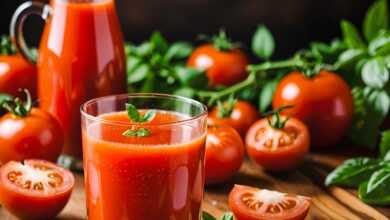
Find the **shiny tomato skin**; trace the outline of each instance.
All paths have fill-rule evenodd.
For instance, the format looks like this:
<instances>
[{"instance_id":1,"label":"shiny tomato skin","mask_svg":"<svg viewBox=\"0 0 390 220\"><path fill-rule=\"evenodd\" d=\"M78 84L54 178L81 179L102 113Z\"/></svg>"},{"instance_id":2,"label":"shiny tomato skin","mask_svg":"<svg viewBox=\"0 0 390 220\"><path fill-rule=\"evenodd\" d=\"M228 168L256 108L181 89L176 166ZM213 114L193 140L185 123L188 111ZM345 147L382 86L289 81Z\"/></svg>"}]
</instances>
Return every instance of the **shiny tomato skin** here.
<instances>
[{"instance_id":1,"label":"shiny tomato skin","mask_svg":"<svg viewBox=\"0 0 390 220\"><path fill-rule=\"evenodd\" d=\"M273 100L273 107L276 108L287 105L293 105L294 107L286 110L281 113L302 120L308 127L310 132L313 147L322 148L335 145L346 133L351 124L354 110L353 103L353 98L349 86L341 77L334 73L325 71L321 71L320 73L312 78L308 78L299 72L293 72L284 77L278 85Z\"/></svg>"},{"instance_id":2,"label":"shiny tomato skin","mask_svg":"<svg viewBox=\"0 0 390 220\"><path fill-rule=\"evenodd\" d=\"M227 126L212 126L208 128L206 140L205 170L205 176L206 184L211 184L220 183L230 179L240 168L244 159L245 149L243 141L238 133L234 128Z\"/></svg>"},{"instance_id":3,"label":"shiny tomato skin","mask_svg":"<svg viewBox=\"0 0 390 220\"><path fill-rule=\"evenodd\" d=\"M0 55L0 93L7 93L16 96L20 94L20 89L28 89L33 97L36 97L37 72L37 71L35 66L27 61L20 55Z\"/></svg>"},{"instance_id":4,"label":"shiny tomato skin","mask_svg":"<svg viewBox=\"0 0 390 220\"><path fill-rule=\"evenodd\" d=\"M310 208L310 198L302 196L298 196L286 194L275 191L263 190L258 188L241 185L235 185L231 191L229 195L228 202L230 208L234 214L236 220L304 220L307 215ZM291 201L290 205L294 204L294 206L287 210L281 206L277 202L279 209L276 213L270 213L272 209L267 209L267 207L262 207L257 209L257 210L252 207L249 207L247 203L249 202L253 204L261 202L263 203L259 206L266 206L270 203L266 201L259 201L262 195L268 194L278 194L276 195L284 194L282 200L286 205L288 201ZM250 200L243 201L244 198L249 198Z\"/></svg>"},{"instance_id":5,"label":"shiny tomato skin","mask_svg":"<svg viewBox=\"0 0 390 220\"><path fill-rule=\"evenodd\" d=\"M248 65L249 61L246 55L239 49L234 49L227 51L221 51L217 49L211 44L206 44L200 46L194 50L188 60L187 65L201 70L205 70L209 81L209 85L212 86L222 85L227 86L234 84L245 79L247 76L246 66Z\"/></svg>"},{"instance_id":6,"label":"shiny tomato skin","mask_svg":"<svg viewBox=\"0 0 390 220\"><path fill-rule=\"evenodd\" d=\"M11 161L4 165L0 169L0 202L9 212L23 220L51 220L60 213L67 203L71 195L75 182L73 174L69 171L54 164L53 163L41 160L26 160L23 165L19 162ZM55 173L57 178L60 176L62 183L58 185L46 194L41 191L37 190L22 188L21 186L14 183L10 180L10 172L20 170L20 166L26 167L27 166L31 168L35 166L49 168L51 173ZM25 173L21 175L25 177ZM27 173L30 171L23 171Z\"/></svg>"},{"instance_id":7,"label":"shiny tomato skin","mask_svg":"<svg viewBox=\"0 0 390 220\"><path fill-rule=\"evenodd\" d=\"M253 124L247 132L245 141L248 154L252 160L265 169L272 171L280 171L291 170L301 163L308 152L310 147L310 136L307 127L300 121L294 118L290 118L283 129L275 129L270 126L267 119L263 118ZM276 138L272 141L278 142L274 147L265 147L266 142L273 138ZM283 138L285 142L283 146L281 146L280 141Z\"/></svg>"},{"instance_id":8,"label":"shiny tomato skin","mask_svg":"<svg viewBox=\"0 0 390 220\"><path fill-rule=\"evenodd\" d=\"M237 101L234 107L230 116L225 118L218 118L218 108L214 107L211 111L208 118L208 125L217 125L230 126L236 129L240 134L243 138L251 125L259 118L260 114L253 105L248 102L244 101Z\"/></svg>"},{"instance_id":9,"label":"shiny tomato skin","mask_svg":"<svg viewBox=\"0 0 390 220\"><path fill-rule=\"evenodd\" d=\"M48 113L37 108L32 108L30 114L25 117L21 117L8 113L0 118L0 165L12 160L21 161L25 159L43 159L55 162L60 154L64 143L64 135L61 127L57 120Z\"/></svg>"}]
</instances>

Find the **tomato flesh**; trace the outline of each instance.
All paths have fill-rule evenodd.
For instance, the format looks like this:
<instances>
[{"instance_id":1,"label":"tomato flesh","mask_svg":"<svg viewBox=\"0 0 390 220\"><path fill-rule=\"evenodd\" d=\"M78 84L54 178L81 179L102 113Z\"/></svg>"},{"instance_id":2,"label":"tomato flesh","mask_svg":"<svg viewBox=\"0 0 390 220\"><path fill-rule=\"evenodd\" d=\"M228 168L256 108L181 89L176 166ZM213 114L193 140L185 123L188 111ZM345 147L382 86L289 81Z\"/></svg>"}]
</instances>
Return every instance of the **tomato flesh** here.
<instances>
[{"instance_id":1,"label":"tomato flesh","mask_svg":"<svg viewBox=\"0 0 390 220\"><path fill-rule=\"evenodd\" d=\"M70 197L74 184L74 178L71 172L64 169L50 162L39 160L25 160L24 163L13 161L9 162L0 168L0 203L9 211L14 215L22 219L37 220L51 219L56 216L65 206Z\"/></svg>"},{"instance_id":2,"label":"tomato flesh","mask_svg":"<svg viewBox=\"0 0 390 220\"><path fill-rule=\"evenodd\" d=\"M295 196L280 192L240 185L235 185L229 196L229 206L238 220L270 220L268 219L277 220L300 220L304 219L308 212L310 205L310 200L308 197L300 196Z\"/></svg>"},{"instance_id":3,"label":"tomato flesh","mask_svg":"<svg viewBox=\"0 0 390 220\"><path fill-rule=\"evenodd\" d=\"M309 132L305 125L295 118L290 118L282 129L275 129L270 126L267 119L262 119L253 124L248 131L246 137L246 148L249 155L257 164L268 170L277 171L289 170L295 168L299 163L303 161L304 157L309 150L310 144Z\"/></svg>"}]
</instances>

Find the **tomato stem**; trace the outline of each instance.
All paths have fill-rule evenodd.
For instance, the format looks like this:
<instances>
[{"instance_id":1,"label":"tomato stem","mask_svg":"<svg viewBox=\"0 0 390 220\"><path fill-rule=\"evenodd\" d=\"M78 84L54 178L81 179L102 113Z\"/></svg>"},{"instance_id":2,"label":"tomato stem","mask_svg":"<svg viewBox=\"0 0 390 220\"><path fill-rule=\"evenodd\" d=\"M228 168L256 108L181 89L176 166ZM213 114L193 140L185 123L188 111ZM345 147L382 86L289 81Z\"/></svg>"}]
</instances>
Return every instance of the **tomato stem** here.
<instances>
[{"instance_id":1,"label":"tomato stem","mask_svg":"<svg viewBox=\"0 0 390 220\"><path fill-rule=\"evenodd\" d=\"M211 42L216 49L220 51L230 51L237 48L241 47L241 43L235 42L234 42L229 38L228 37L225 31L226 30L221 29L218 34L211 37L203 35L202 35L199 37L200 39L205 40Z\"/></svg>"},{"instance_id":2,"label":"tomato stem","mask_svg":"<svg viewBox=\"0 0 390 220\"><path fill-rule=\"evenodd\" d=\"M239 91L249 86L254 84L256 80L256 77L254 73L251 73L245 80L238 83L232 86L227 88L220 91L201 91L197 92L197 94L201 99L205 99L209 97L208 106L212 106L215 102L231 94L237 93Z\"/></svg>"},{"instance_id":3,"label":"tomato stem","mask_svg":"<svg viewBox=\"0 0 390 220\"><path fill-rule=\"evenodd\" d=\"M231 94L228 99L225 103L222 103L219 99L217 102L217 106L218 110L217 115L218 118L225 118L230 116L237 102L237 99L235 99L233 94Z\"/></svg>"},{"instance_id":4,"label":"tomato stem","mask_svg":"<svg viewBox=\"0 0 390 220\"><path fill-rule=\"evenodd\" d=\"M268 122L270 126L276 129L282 129L286 126L285 125L290 118L288 117L287 117L283 120L280 115L280 114L283 110L293 108L293 106L291 105L284 105L286 106L281 106L281 107L265 113L262 115L268 118L267 119ZM272 117L267 117L269 116L271 116Z\"/></svg>"},{"instance_id":5,"label":"tomato stem","mask_svg":"<svg viewBox=\"0 0 390 220\"><path fill-rule=\"evenodd\" d=\"M13 45L9 37L5 36L1 36L0 45L0 54L5 55L11 55L16 54L16 49Z\"/></svg>"},{"instance_id":6,"label":"tomato stem","mask_svg":"<svg viewBox=\"0 0 390 220\"><path fill-rule=\"evenodd\" d=\"M18 97L14 98L14 99L3 102L1 107L5 109L9 112L16 116L23 117L25 117L29 115L31 111L32 107L32 101L30 92L26 89L22 89L23 93L25 93L26 97L26 101L24 102Z\"/></svg>"}]
</instances>

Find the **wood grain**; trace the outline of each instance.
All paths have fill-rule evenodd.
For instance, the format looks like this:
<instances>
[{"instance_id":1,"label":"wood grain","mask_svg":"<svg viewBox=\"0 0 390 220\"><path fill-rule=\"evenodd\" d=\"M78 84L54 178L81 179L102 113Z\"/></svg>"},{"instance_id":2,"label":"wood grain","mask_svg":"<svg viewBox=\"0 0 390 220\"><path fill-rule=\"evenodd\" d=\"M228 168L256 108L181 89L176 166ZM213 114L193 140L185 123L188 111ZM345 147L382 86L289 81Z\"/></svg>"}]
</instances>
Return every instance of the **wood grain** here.
<instances>
[{"instance_id":1,"label":"wood grain","mask_svg":"<svg viewBox=\"0 0 390 220\"><path fill-rule=\"evenodd\" d=\"M327 188L322 185L324 178L329 171L343 161L347 157L338 155L316 154L311 154L307 158L304 164L298 169L294 171L284 173L272 174L262 171L262 169L247 159L238 174L230 181L221 185L206 186L206 191L203 204L203 209L216 216L220 216L229 209L227 202L228 194L234 184L241 184L270 189L296 194L308 196L312 198L312 205L306 220L384 220L389 219L390 215L390 208L380 207L373 207L365 204L358 199L354 190L337 187L333 187ZM68 204L60 215L56 220L86 220L85 198L83 182L83 176L77 173L76 178L76 187ZM0 208L0 220L15 220L5 210Z\"/></svg>"}]
</instances>

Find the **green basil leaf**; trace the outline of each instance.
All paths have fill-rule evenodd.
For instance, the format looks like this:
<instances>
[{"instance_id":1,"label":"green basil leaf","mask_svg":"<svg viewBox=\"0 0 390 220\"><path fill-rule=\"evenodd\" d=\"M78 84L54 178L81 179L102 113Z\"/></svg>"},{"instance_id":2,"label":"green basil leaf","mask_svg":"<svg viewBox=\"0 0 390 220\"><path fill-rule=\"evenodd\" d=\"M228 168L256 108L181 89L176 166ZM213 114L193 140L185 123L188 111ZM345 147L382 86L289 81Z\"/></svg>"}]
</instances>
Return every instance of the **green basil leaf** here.
<instances>
[{"instance_id":1,"label":"green basil leaf","mask_svg":"<svg viewBox=\"0 0 390 220\"><path fill-rule=\"evenodd\" d=\"M361 49L348 49L339 55L337 62L334 64L337 69L345 69L354 68L355 64L361 59L366 56L366 54L365 50Z\"/></svg>"},{"instance_id":2,"label":"green basil leaf","mask_svg":"<svg viewBox=\"0 0 390 220\"><path fill-rule=\"evenodd\" d=\"M141 118L141 117L137 109L133 104L127 103L126 104L126 108L128 115L128 116L131 120L135 122L139 122Z\"/></svg>"},{"instance_id":3,"label":"green basil leaf","mask_svg":"<svg viewBox=\"0 0 390 220\"><path fill-rule=\"evenodd\" d=\"M380 155L381 159L388 160L390 160L390 130L387 130L382 132L382 135L379 147L380 151Z\"/></svg>"},{"instance_id":4,"label":"green basil leaf","mask_svg":"<svg viewBox=\"0 0 390 220\"><path fill-rule=\"evenodd\" d=\"M218 220L210 214L204 211L202 211L202 219L205 220Z\"/></svg>"},{"instance_id":5,"label":"green basil leaf","mask_svg":"<svg viewBox=\"0 0 390 220\"><path fill-rule=\"evenodd\" d=\"M182 85L187 86L194 88L203 88L207 86L208 84L208 80L206 75L203 71L193 68L191 68L183 66L176 66L174 70L177 78L178 78Z\"/></svg>"},{"instance_id":6,"label":"green basil leaf","mask_svg":"<svg viewBox=\"0 0 390 220\"><path fill-rule=\"evenodd\" d=\"M194 97L196 93L195 90L190 87L182 87L174 91L174 94L177 95L186 97L191 98L193 98Z\"/></svg>"},{"instance_id":7,"label":"green basil leaf","mask_svg":"<svg viewBox=\"0 0 390 220\"><path fill-rule=\"evenodd\" d=\"M164 37L162 36L160 32L154 32L151 37L150 40L151 44L152 44L154 49L163 54L167 51L168 47L168 43Z\"/></svg>"},{"instance_id":8,"label":"green basil leaf","mask_svg":"<svg viewBox=\"0 0 390 220\"><path fill-rule=\"evenodd\" d=\"M136 64L133 64L136 67L132 68L134 69L130 70L132 72L128 72L128 76L127 79L128 84L136 83L141 81L145 79L147 76L150 70L149 66L146 64L142 64L138 66L136 66ZM132 64L131 62L130 64L131 66Z\"/></svg>"},{"instance_id":9,"label":"green basil leaf","mask_svg":"<svg viewBox=\"0 0 390 220\"><path fill-rule=\"evenodd\" d=\"M377 88L383 88L389 80L389 72L386 66L385 60L381 57L377 57L368 61L368 62L364 64L362 71L362 79L365 84L372 87Z\"/></svg>"},{"instance_id":10,"label":"green basil leaf","mask_svg":"<svg viewBox=\"0 0 390 220\"><path fill-rule=\"evenodd\" d=\"M389 27L389 15L387 5L387 0L377 0L376 2L371 5L367 12L367 13L363 22L363 31L367 41L370 41L376 37L380 30L387 30Z\"/></svg>"},{"instance_id":11,"label":"green basil leaf","mask_svg":"<svg viewBox=\"0 0 390 220\"><path fill-rule=\"evenodd\" d=\"M141 121L144 122L149 122L154 119L154 118L156 115L156 111L154 110L148 110L143 116Z\"/></svg>"},{"instance_id":12,"label":"green basil leaf","mask_svg":"<svg viewBox=\"0 0 390 220\"><path fill-rule=\"evenodd\" d=\"M379 90L369 87L362 88L356 87L352 89L354 101L354 110L355 110L353 122L348 134L349 138L355 143L372 148L376 146L379 133L379 129L389 111L390 99L386 92L383 90Z\"/></svg>"},{"instance_id":13,"label":"green basil leaf","mask_svg":"<svg viewBox=\"0 0 390 220\"><path fill-rule=\"evenodd\" d=\"M252 85L254 86L249 86L241 90L237 93L237 98L241 100L245 100L246 101L251 102L257 99L259 91L256 85Z\"/></svg>"},{"instance_id":14,"label":"green basil leaf","mask_svg":"<svg viewBox=\"0 0 390 220\"><path fill-rule=\"evenodd\" d=\"M376 90L374 89L366 88L364 92L365 92L366 99L368 104L370 108L368 110L371 112L375 112L376 117L381 124L383 120L386 117L389 112L390 106L390 98L385 90Z\"/></svg>"},{"instance_id":15,"label":"green basil leaf","mask_svg":"<svg viewBox=\"0 0 390 220\"><path fill-rule=\"evenodd\" d=\"M368 179L376 170L382 166L379 161L374 159L369 158L365 158L361 157L363 158L359 158L351 159L347 160L328 175L325 181L325 185L329 186L330 185L339 185L352 187L356 187L360 184Z\"/></svg>"},{"instance_id":16,"label":"green basil leaf","mask_svg":"<svg viewBox=\"0 0 390 220\"><path fill-rule=\"evenodd\" d=\"M359 33L356 27L351 23L349 21L343 20L341 23L341 28L344 40L347 46L352 49L360 48L364 48L366 46Z\"/></svg>"},{"instance_id":17,"label":"green basil leaf","mask_svg":"<svg viewBox=\"0 0 390 220\"><path fill-rule=\"evenodd\" d=\"M380 35L370 42L369 47L369 53L373 56L375 56L386 55L390 53L390 34L385 31L383 31Z\"/></svg>"},{"instance_id":18,"label":"green basil leaf","mask_svg":"<svg viewBox=\"0 0 390 220\"><path fill-rule=\"evenodd\" d=\"M259 106L260 112L265 112L270 105L271 105L274 94L276 90L276 88L278 84L278 80L273 80L266 83L261 90L259 98Z\"/></svg>"},{"instance_id":19,"label":"green basil leaf","mask_svg":"<svg viewBox=\"0 0 390 220\"><path fill-rule=\"evenodd\" d=\"M137 129L133 129L135 130L129 129L122 133L123 136L130 137L145 137L150 136L151 132L148 129L144 128L141 128Z\"/></svg>"},{"instance_id":20,"label":"green basil leaf","mask_svg":"<svg viewBox=\"0 0 390 220\"><path fill-rule=\"evenodd\" d=\"M379 170L372 174L372 175L368 181L360 185L358 190L359 198L363 201L369 204L376 205L390 205L390 168L386 167Z\"/></svg>"},{"instance_id":21,"label":"green basil leaf","mask_svg":"<svg viewBox=\"0 0 390 220\"><path fill-rule=\"evenodd\" d=\"M234 215L230 212L226 213L221 217L221 220L234 220Z\"/></svg>"},{"instance_id":22,"label":"green basil leaf","mask_svg":"<svg viewBox=\"0 0 390 220\"><path fill-rule=\"evenodd\" d=\"M8 101L12 101L13 100L13 96L6 93L0 93L0 105L1 107L3 103Z\"/></svg>"},{"instance_id":23,"label":"green basil leaf","mask_svg":"<svg viewBox=\"0 0 390 220\"><path fill-rule=\"evenodd\" d=\"M153 72L149 72L146 77L145 81L139 91L139 92L144 93L146 93L155 92L155 88L157 83L156 82L156 78L154 73Z\"/></svg>"},{"instance_id":24,"label":"green basil leaf","mask_svg":"<svg viewBox=\"0 0 390 220\"><path fill-rule=\"evenodd\" d=\"M262 25L260 26L259 26L254 35L252 39L252 50L254 54L263 59L269 59L272 55L274 51L275 47L275 42L273 37L270 31L263 25Z\"/></svg>"},{"instance_id":25,"label":"green basil leaf","mask_svg":"<svg viewBox=\"0 0 390 220\"><path fill-rule=\"evenodd\" d=\"M189 56L191 53L193 49L192 45L190 43L186 42L176 42L170 46L166 54L165 53L165 58L166 60L177 59L183 59Z\"/></svg>"},{"instance_id":26,"label":"green basil leaf","mask_svg":"<svg viewBox=\"0 0 390 220\"><path fill-rule=\"evenodd\" d=\"M137 47L136 48L136 52L135 52L137 56L142 57L147 57L151 55L152 53L153 55L154 45L150 42L145 42L143 43Z\"/></svg>"}]
</instances>

